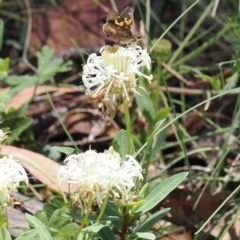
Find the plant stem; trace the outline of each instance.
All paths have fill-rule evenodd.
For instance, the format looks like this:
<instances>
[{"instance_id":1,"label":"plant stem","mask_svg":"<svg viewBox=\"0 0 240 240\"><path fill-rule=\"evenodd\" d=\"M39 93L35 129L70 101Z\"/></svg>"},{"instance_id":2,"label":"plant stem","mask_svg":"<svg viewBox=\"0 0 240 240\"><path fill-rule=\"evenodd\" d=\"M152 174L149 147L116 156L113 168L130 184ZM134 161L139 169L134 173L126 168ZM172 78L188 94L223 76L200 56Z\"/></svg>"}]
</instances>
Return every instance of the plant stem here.
<instances>
[{"instance_id":1,"label":"plant stem","mask_svg":"<svg viewBox=\"0 0 240 240\"><path fill-rule=\"evenodd\" d=\"M125 97L123 101L124 105L125 119L125 120L127 135L127 146L128 154L131 155L131 136L130 121L129 109L127 100L126 99Z\"/></svg>"},{"instance_id":2,"label":"plant stem","mask_svg":"<svg viewBox=\"0 0 240 240\"><path fill-rule=\"evenodd\" d=\"M96 221L96 223L100 221L103 214L105 210L109 197L108 195L107 195L104 200L104 202L102 206L102 208L100 212Z\"/></svg>"},{"instance_id":3,"label":"plant stem","mask_svg":"<svg viewBox=\"0 0 240 240\"><path fill-rule=\"evenodd\" d=\"M74 240L77 240L79 235L81 232L81 231L85 225L87 223L89 214L90 214L91 208L93 201L93 195L91 192L89 198L88 202L87 211L88 212L86 212L84 217L81 223L81 225L77 233L74 238Z\"/></svg>"},{"instance_id":4,"label":"plant stem","mask_svg":"<svg viewBox=\"0 0 240 240\"><path fill-rule=\"evenodd\" d=\"M126 233L128 228L128 225L130 218L128 211L126 209L128 208L124 208L124 211L122 212L126 213L124 216L122 229L121 233L121 237L120 240L124 240L126 239L125 236Z\"/></svg>"}]
</instances>

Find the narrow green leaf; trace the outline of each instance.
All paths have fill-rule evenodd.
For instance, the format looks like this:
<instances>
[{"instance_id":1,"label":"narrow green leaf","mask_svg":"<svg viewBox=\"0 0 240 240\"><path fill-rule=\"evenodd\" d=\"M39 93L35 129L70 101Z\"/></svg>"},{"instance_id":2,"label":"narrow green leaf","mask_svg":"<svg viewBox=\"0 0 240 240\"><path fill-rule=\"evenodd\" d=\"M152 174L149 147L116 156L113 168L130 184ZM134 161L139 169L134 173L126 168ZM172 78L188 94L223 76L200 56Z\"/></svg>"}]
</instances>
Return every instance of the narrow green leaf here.
<instances>
[{"instance_id":1,"label":"narrow green leaf","mask_svg":"<svg viewBox=\"0 0 240 240\"><path fill-rule=\"evenodd\" d=\"M115 236L109 227L108 226L103 228L98 232L98 234L102 239L107 240L116 240Z\"/></svg>"},{"instance_id":2,"label":"narrow green leaf","mask_svg":"<svg viewBox=\"0 0 240 240\"><path fill-rule=\"evenodd\" d=\"M28 118L17 117L13 118L7 120L9 121L4 121L2 125L3 126L11 126L11 133L8 139L5 140L5 143L10 144L16 140L23 131L30 127L32 123L32 119Z\"/></svg>"},{"instance_id":3,"label":"narrow green leaf","mask_svg":"<svg viewBox=\"0 0 240 240\"><path fill-rule=\"evenodd\" d=\"M30 230L27 231L21 234L17 239L18 240L34 239L38 239L37 240L39 239L39 235L38 237L39 231L43 230L42 229L42 227L40 227ZM52 240L52 238L48 239L51 240ZM42 239L40 238L42 240L44 239Z\"/></svg>"},{"instance_id":4,"label":"narrow green leaf","mask_svg":"<svg viewBox=\"0 0 240 240\"><path fill-rule=\"evenodd\" d=\"M113 149L119 151L120 154L123 160L126 160L126 155L128 155L128 150L127 143L128 141L127 134L126 130L120 130L117 134L114 139L114 143L113 147L115 144L115 146L117 145L118 147L120 149L115 149L115 148ZM133 155L135 150L134 147L134 145L132 141L131 144L132 147L131 151L131 155ZM115 143L117 142L117 144Z\"/></svg>"},{"instance_id":5,"label":"narrow green leaf","mask_svg":"<svg viewBox=\"0 0 240 240\"><path fill-rule=\"evenodd\" d=\"M78 237L78 240L94 239L93 236L98 233L101 229L109 225L111 223L109 222L110 223L104 222L99 222L97 223L96 223L88 227L83 229Z\"/></svg>"},{"instance_id":6,"label":"narrow green leaf","mask_svg":"<svg viewBox=\"0 0 240 240\"><path fill-rule=\"evenodd\" d=\"M61 232L69 237L70 237L74 236L77 232L78 230L75 223L70 223L60 228L60 230Z\"/></svg>"},{"instance_id":7,"label":"narrow green leaf","mask_svg":"<svg viewBox=\"0 0 240 240\"><path fill-rule=\"evenodd\" d=\"M51 148L62 153L64 153L68 155L75 154L76 154L80 153L73 148L67 147L56 146L54 146Z\"/></svg>"},{"instance_id":8,"label":"narrow green leaf","mask_svg":"<svg viewBox=\"0 0 240 240\"><path fill-rule=\"evenodd\" d=\"M11 236L8 230L4 227L4 232L5 236L3 238L2 234L1 236L2 232L1 230L0 238L1 239L8 240L12 240Z\"/></svg>"},{"instance_id":9,"label":"narrow green leaf","mask_svg":"<svg viewBox=\"0 0 240 240\"><path fill-rule=\"evenodd\" d=\"M118 218L120 220L116 221L114 221L111 223L115 226L116 226L117 229L121 229L122 227L122 225L123 223L115 204L112 202L108 202L105 210L104 215L103 217L108 216L113 216Z\"/></svg>"},{"instance_id":10,"label":"narrow green leaf","mask_svg":"<svg viewBox=\"0 0 240 240\"><path fill-rule=\"evenodd\" d=\"M149 194L145 199L145 203L137 210L134 217L138 216L145 213L150 210L154 207L160 202L173 190L187 177L188 173L186 172L181 172L183 173L179 173L159 183Z\"/></svg>"},{"instance_id":11,"label":"narrow green leaf","mask_svg":"<svg viewBox=\"0 0 240 240\"><path fill-rule=\"evenodd\" d=\"M159 134L157 140L154 145L152 152L152 156L155 156L157 152L159 152L166 138L166 137L169 127L167 127L163 129Z\"/></svg>"},{"instance_id":12,"label":"narrow green leaf","mask_svg":"<svg viewBox=\"0 0 240 240\"><path fill-rule=\"evenodd\" d=\"M230 77L229 76L226 80L227 84L225 85L223 89L226 91L230 90L231 89L235 88L238 80L238 72L233 73Z\"/></svg>"},{"instance_id":13,"label":"narrow green leaf","mask_svg":"<svg viewBox=\"0 0 240 240\"><path fill-rule=\"evenodd\" d=\"M43 223L40 221L35 217L29 214L26 214L26 216L28 220L33 226L39 230L38 233L41 239L46 239L51 240L53 239Z\"/></svg>"},{"instance_id":14,"label":"narrow green leaf","mask_svg":"<svg viewBox=\"0 0 240 240\"><path fill-rule=\"evenodd\" d=\"M127 240L132 240L143 239L147 239L152 240L156 239L156 237L153 233L145 232L137 232L139 233L130 234L127 238Z\"/></svg>"},{"instance_id":15,"label":"narrow green leaf","mask_svg":"<svg viewBox=\"0 0 240 240\"><path fill-rule=\"evenodd\" d=\"M169 208L165 209L163 209L155 213L150 216L144 221L137 226L134 231L135 233L139 232L143 232L147 231L155 224L160 220L161 220L164 215L171 209Z\"/></svg>"},{"instance_id":16,"label":"narrow green leaf","mask_svg":"<svg viewBox=\"0 0 240 240\"><path fill-rule=\"evenodd\" d=\"M158 131L158 134L160 132L159 129L161 125L162 125L165 120L164 118L163 120L161 120L154 125L154 129L150 136L149 135L148 141L151 141Z\"/></svg>"},{"instance_id":17,"label":"narrow green leaf","mask_svg":"<svg viewBox=\"0 0 240 240\"><path fill-rule=\"evenodd\" d=\"M4 29L4 22L1 18L0 21L0 50L2 50L3 41ZM0 2L1 4L1 0Z\"/></svg>"},{"instance_id":18,"label":"narrow green leaf","mask_svg":"<svg viewBox=\"0 0 240 240\"><path fill-rule=\"evenodd\" d=\"M83 219L84 217L84 215L79 214L67 213L63 213L61 214L60 215L60 216L76 219ZM117 216L109 216L103 215L101 219L103 221L117 221L121 219ZM97 220L98 216L89 216L88 219L92 221L93 221Z\"/></svg>"},{"instance_id":19,"label":"narrow green leaf","mask_svg":"<svg viewBox=\"0 0 240 240\"><path fill-rule=\"evenodd\" d=\"M162 108L158 111L157 111L156 115L155 113L154 121L157 122L166 118L169 113L171 112L171 108Z\"/></svg>"},{"instance_id":20,"label":"narrow green leaf","mask_svg":"<svg viewBox=\"0 0 240 240\"><path fill-rule=\"evenodd\" d=\"M141 95L141 97L135 94L136 101L138 106L145 117L150 123L153 123L154 116L155 114L155 110L153 104L153 103L150 98L150 97L146 95L146 94L142 89L138 88L137 90Z\"/></svg>"},{"instance_id":21,"label":"narrow green leaf","mask_svg":"<svg viewBox=\"0 0 240 240\"><path fill-rule=\"evenodd\" d=\"M4 71L7 72L9 68L10 62L10 58L6 58L2 60L1 58L0 71Z\"/></svg>"}]
</instances>

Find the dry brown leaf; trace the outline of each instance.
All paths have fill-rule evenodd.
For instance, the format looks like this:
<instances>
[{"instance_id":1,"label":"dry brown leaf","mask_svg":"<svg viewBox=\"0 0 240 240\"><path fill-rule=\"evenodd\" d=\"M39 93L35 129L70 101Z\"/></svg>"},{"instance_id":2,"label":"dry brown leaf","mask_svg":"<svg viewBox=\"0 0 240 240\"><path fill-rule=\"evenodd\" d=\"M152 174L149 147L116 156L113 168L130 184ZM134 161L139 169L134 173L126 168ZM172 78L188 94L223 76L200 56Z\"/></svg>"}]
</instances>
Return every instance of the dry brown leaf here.
<instances>
[{"instance_id":1,"label":"dry brown leaf","mask_svg":"<svg viewBox=\"0 0 240 240\"><path fill-rule=\"evenodd\" d=\"M71 38L75 40L80 48L95 48L103 45L106 40L102 30L102 26L109 11L112 9L110 0L101 0L99 5L95 4L92 0L65 0L58 7L38 15L33 21L33 26L31 38L31 46L30 50L33 54L41 49L43 45L47 45L54 49L58 53L71 47L73 47L73 43L71 42ZM114 0L120 10L132 2L131 0Z\"/></svg>"},{"instance_id":2,"label":"dry brown leaf","mask_svg":"<svg viewBox=\"0 0 240 240\"><path fill-rule=\"evenodd\" d=\"M8 224L8 228L10 231L11 235L15 236L19 236L22 231L21 229L17 229L16 227L20 227L25 228L29 227L28 222L24 213L18 210L11 207L9 207L7 208Z\"/></svg>"},{"instance_id":3,"label":"dry brown leaf","mask_svg":"<svg viewBox=\"0 0 240 240\"><path fill-rule=\"evenodd\" d=\"M162 203L160 203L160 206L162 206L165 208L171 208L168 214L167 215L166 219L174 224L178 225L187 226L194 226L195 224L195 215L193 211L191 205L190 207L188 203L189 193L183 189L176 189L172 191Z\"/></svg>"},{"instance_id":4,"label":"dry brown leaf","mask_svg":"<svg viewBox=\"0 0 240 240\"><path fill-rule=\"evenodd\" d=\"M59 185L58 183L57 176L59 169L61 165L53 161L53 160L42 155L28 150L15 147L11 146L3 145L1 148L1 153L4 154L9 155L13 155L33 176L53 190L58 191L62 190L63 192L67 192L69 191L68 184L63 184Z\"/></svg>"},{"instance_id":5,"label":"dry brown leaf","mask_svg":"<svg viewBox=\"0 0 240 240\"><path fill-rule=\"evenodd\" d=\"M203 194L197 206L200 218L204 220L207 220L222 203L230 194L230 191L225 191L212 195L211 194L207 189ZM200 189L196 194L196 199L200 193Z\"/></svg>"},{"instance_id":6,"label":"dry brown leaf","mask_svg":"<svg viewBox=\"0 0 240 240\"><path fill-rule=\"evenodd\" d=\"M15 110L17 110L21 108L24 104L31 100L32 96L34 93L34 87L28 87L30 88L26 88L18 92L7 104L5 109L5 113L7 113L11 107L14 107ZM38 86L35 93L35 96L40 95L47 92L45 91L51 92L68 93L81 92L83 90L71 88L63 88L52 86Z\"/></svg>"}]
</instances>

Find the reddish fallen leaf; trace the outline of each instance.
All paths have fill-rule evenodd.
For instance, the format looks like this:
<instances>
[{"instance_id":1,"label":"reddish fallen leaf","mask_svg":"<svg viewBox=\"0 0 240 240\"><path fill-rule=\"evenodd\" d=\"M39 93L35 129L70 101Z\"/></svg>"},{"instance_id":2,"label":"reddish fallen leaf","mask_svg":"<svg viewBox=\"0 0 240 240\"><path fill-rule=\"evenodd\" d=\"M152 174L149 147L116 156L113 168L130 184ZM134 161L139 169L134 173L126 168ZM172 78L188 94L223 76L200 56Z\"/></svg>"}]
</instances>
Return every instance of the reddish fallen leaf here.
<instances>
[{"instance_id":1,"label":"reddish fallen leaf","mask_svg":"<svg viewBox=\"0 0 240 240\"><path fill-rule=\"evenodd\" d=\"M33 21L33 26L31 38L31 45L30 50L32 54L34 54L41 49L43 45L48 45L55 50L56 54L73 46L73 43L71 42L71 38L75 40L80 48L95 48L103 45L106 40L105 36L102 31L102 26L109 11L112 9L110 0L101 0L99 5L95 4L92 0L65 0L58 7L38 15ZM132 2L131 0L114 0L120 11L121 10Z\"/></svg>"},{"instance_id":2,"label":"reddish fallen leaf","mask_svg":"<svg viewBox=\"0 0 240 240\"><path fill-rule=\"evenodd\" d=\"M195 220L195 213L193 209L194 203L192 198L190 194L183 189L176 189L169 194L169 196L159 205L162 206L171 208L169 212L171 216L168 216L168 220L173 223L177 225L182 225L187 227L190 226L194 226L196 221ZM225 191L212 195L207 189L203 194L197 206L198 212L200 219L205 220L209 218L225 199L229 196L230 192L229 191ZM196 192L196 200L199 194L201 190Z\"/></svg>"},{"instance_id":3,"label":"reddish fallen leaf","mask_svg":"<svg viewBox=\"0 0 240 240\"><path fill-rule=\"evenodd\" d=\"M7 210L8 224L8 228L12 236L19 236L22 231L21 229L15 228L18 227L27 228L29 227L27 219L24 213L18 210L11 207L8 207Z\"/></svg>"},{"instance_id":4,"label":"reddish fallen leaf","mask_svg":"<svg viewBox=\"0 0 240 240\"><path fill-rule=\"evenodd\" d=\"M204 192L197 206L200 218L204 220L207 220L214 212L223 202L229 196L231 192L229 191L225 191L212 195L208 190ZM200 194L200 190L196 193L196 197Z\"/></svg>"},{"instance_id":5,"label":"reddish fallen leaf","mask_svg":"<svg viewBox=\"0 0 240 240\"><path fill-rule=\"evenodd\" d=\"M10 146L5 145L1 146L1 153L4 154L9 155L13 155L27 170L28 171L37 179L51 189L57 191L62 191L67 193L69 191L68 184L63 184L59 185L58 183L57 176L59 169L61 165L46 157L42 155L28 150L15 147L11 146Z\"/></svg>"},{"instance_id":6,"label":"reddish fallen leaf","mask_svg":"<svg viewBox=\"0 0 240 240\"><path fill-rule=\"evenodd\" d=\"M21 108L24 104L30 101L34 92L34 87L28 87L30 88L26 88L17 93L7 104L5 109L5 113L7 113L11 107L14 107L15 110L17 110ZM40 95L47 92L45 91L51 92L68 93L81 92L83 90L71 88L63 88L52 86L38 86L35 93L35 96Z\"/></svg>"}]
</instances>

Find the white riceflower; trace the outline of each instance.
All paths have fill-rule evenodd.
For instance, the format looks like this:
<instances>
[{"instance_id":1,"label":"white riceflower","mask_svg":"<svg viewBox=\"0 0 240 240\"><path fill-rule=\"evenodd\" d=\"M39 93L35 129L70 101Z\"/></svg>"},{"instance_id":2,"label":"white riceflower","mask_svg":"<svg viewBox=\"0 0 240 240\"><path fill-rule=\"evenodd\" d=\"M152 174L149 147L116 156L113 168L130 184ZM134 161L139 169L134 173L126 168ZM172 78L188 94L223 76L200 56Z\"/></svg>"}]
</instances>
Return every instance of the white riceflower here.
<instances>
[{"instance_id":1,"label":"white riceflower","mask_svg":"<svg viewBox=\"0 0 240 240\"><path fill-rule=\"evenodd\" d=\"M82 208L82 205L86 206L88 200L89 194L92 194L94 200L97 200L98 204L101 204L102 200L106 195L111 196L115 199L126 199L128 203L130 198L133 199L132 197L128 198L126 195L131 196L131 191L135 184L134 180L137 176L138 180L143 180L141 165L131 156L126 156L127 160L123 161L118 153L114 151L111 146L109 149L103 153L98 153L92 150L89 150L84 153L74 154L66 158L64 162L67 165L61 167L58 174L58 178L60 182L66 182L75 184L75 201L78 201Z\"/></svg>"},{"instance_id":2,"label":"white riceflower","mask_svg":"<svg viewBox=\"0 0 240 240\"><path fill-rule=\"evenodd\" d=\"M104 112L104 106L106 106L110 113L114 111L114 102L117 96L120 95L125 98L129 101L130 99L128 93L130 91L138 93L135 89L137 85L137 75L146 78L150 82L152 79L152 75L148 76L139 71L141 67L146 66L149 71L150 69L151 60L147 51L147 49L143 49L139 46L135 44L132 44L126 47L116 45L112 46L106 45L101 48L100 52L102 56L98 56L94 53L88 57L87 64L83 68L83 74L82 76L83 82L86 88L86 93L90 98L90 102L99 104L99 107L102 107L102 112Z\"/></svg>"},{"instance_id":3,"label":"white riceflower","mask_svg":"<svg viewBox=\"0 0 240 240\"><path fill-rule=\"evenodd\" d=\"M0 145L1 143L1 142L8 138L8 135L7 134L11 132L5 132L5 134L1 128L0 130Z\"/></svg>"},{"instance_id":4,"label":"white riceflower","mask_svg":"<svg viewBox=\"0 0 240 240\"><path fill-rule=\"evenodd\" d=\"M27 185L28 183L28 178L25 170L20 163L16 162L13 158L13 156L6 157L0 158L0 192L1 200L7 200L8 202L12 202L8 199L12 199L10 197L10 193L12 192L16 192L20 182L24 181Z\"/></svg>"}]
</instances>

